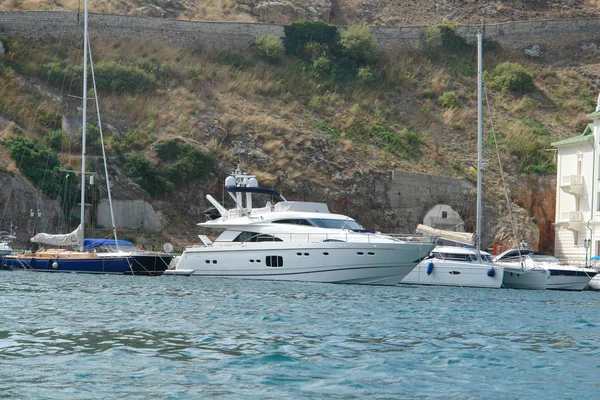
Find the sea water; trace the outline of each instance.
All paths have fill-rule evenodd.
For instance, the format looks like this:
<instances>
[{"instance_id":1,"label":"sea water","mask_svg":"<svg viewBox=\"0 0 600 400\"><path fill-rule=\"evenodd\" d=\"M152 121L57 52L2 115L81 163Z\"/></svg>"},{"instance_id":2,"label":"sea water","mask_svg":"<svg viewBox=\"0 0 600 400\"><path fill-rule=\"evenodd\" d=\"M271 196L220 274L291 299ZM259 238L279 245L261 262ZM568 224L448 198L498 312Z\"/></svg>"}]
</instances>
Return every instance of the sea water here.
<instances>
[{"instance_id":1,"label":"sea water","mask_svg":"<svg viewBox=\"0 0 600 400\"><path fill-rule=\"evenodd\" d=\"M139 277L0 271L0 399L196 399L200 398L251 399L394 399L398 398L421 399L596 399L600 397L600 292L528 291L407 286L385 287L173 277Z\"/></svg>"}]
</instances>

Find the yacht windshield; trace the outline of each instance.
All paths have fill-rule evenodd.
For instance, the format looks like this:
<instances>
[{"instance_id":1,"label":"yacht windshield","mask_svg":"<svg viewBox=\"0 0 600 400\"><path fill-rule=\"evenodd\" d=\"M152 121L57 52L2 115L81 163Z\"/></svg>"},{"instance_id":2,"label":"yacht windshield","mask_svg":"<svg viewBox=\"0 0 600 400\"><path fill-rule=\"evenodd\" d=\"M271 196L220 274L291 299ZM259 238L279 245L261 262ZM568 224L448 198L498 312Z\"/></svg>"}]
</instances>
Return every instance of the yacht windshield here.
<instances>
[{"instance_id":1,"label":"yacht windshield","mask_svg":"<svg viewBox=\"0 0 600 400\"><path fill-rule=\"evenodd\" d=\"M559 263L559 260L553 256L545 255L530 255L530 258L534 260L536 262L555 263Z\"/></svg>"},{"instance_id":2,"label":"yacht windshield","mask_svg":"<svg viewBox=\"0 0 600 400\"><path fill-rule=\"evenodd\" d=\"M314 218L309 220L313 225L318 227L332 229L339 229L360 230L364 230L364 228L354 220L349 218L344 220L319 218L319 219Z\"/></svg>"}]
</instances>

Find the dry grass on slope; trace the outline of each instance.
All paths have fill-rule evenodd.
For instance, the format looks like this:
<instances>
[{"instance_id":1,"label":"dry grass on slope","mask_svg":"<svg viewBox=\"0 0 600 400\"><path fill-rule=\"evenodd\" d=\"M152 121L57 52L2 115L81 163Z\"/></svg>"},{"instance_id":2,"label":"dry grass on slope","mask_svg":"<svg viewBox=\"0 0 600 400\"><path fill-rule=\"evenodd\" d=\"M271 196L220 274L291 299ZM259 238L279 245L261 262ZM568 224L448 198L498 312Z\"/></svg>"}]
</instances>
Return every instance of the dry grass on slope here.
<instances>
[{"instance_id":1,"label":"dry grass on slope","mask_svg":"<svg viewBox=\"0 0 600 400\"><path fill-rule=\"evenodd\" d=\"M236 0L203 0L196 3L190 8L176 7L169 10L168 18L201 21L221 21L254 22L255 18L245 13L238 11ZM82 11L83 2L79 0L62 0L58 1L48 0L8 0L0 3L0 11L24 10L47 11ZM139 2L116 0L104 0L100 1L90 1L88 6L89 12L106 14L152 16L157 17L158 10L151 7L141 7Z\"/></svg>"}]
</instances>

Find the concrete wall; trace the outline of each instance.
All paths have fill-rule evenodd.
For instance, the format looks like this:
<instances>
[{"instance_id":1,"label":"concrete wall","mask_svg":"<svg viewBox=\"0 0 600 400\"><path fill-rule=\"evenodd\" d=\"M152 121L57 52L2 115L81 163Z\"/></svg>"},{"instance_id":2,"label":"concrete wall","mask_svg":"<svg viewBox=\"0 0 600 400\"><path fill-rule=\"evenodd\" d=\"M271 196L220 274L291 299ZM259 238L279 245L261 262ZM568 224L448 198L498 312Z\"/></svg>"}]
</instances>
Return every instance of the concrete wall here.
<instances>
[{"instance_id":1,"label":"concrete wall","mask_svg":"<svg viewBox=\"0 0 600 400\"><path fill-rule=\"evenodd\" d=\"M394 171L393 178L390 184L387 194L391 207L401 219L406 221L410 231L414 231L417 225L422 223L428 211L440 204L445 204L462 214L463 220L470 215L474 198L473 193L475 186L467 180L448 177L401 171Z\"/></svg>"},{"instance_id":2,"label":"concrete wall","mask_svg":"<svg viewBox=\"0 0 600 400\"><path fill-rule=\"evenodd\" d=\"M162 224L159 219L151 204L141 200L113 200L113 208L115 216L115 222L117 228L134 230L138 229L157 232L162 230ZM112 225L108 200L104 199L99 202L98 206L96 223L98 227L111 229Z\"/></svg>"},{"instance_id":3,"label":"concrete wall","mask_svg":"<svg viewBox=\"0 0 600 400\"><path fill-rule=\"evenodd\" d=\"M97 14L89 14L90 36L94 38L140 38L165 40L174 44L196 47L222 48L227 47L247 47L256 36L265 35L283 36L283 25L225 22L203 22L129 16ZM552 46L583 41L600 40L600 19L583 19L581 20L549 21L524 21L488 25L484 27L485 37L499 42L508 49L522 49L532 44ZM11 11L0 13L0 36L20 37L32 39L61 38L69 36L79 37L83 16L73 12L45 11ZM384 49L412 47L424 40L427 33L427 27L419 26L410 27L379 27L371 29ZM460 26L457 31L461 36L473 41L480 26Z\"/></svg>"}]
</instances>

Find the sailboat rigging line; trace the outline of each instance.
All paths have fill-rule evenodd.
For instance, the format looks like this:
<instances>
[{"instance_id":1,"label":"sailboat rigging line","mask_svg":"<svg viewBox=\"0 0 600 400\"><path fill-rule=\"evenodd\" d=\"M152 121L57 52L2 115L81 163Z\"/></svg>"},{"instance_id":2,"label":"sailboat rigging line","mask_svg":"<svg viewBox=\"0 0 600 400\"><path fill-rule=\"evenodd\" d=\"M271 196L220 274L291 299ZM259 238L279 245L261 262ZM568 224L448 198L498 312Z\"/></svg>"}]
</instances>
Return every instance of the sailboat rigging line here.
<instances>
[{"instance_id":1,"label":"sailboat rigging line","mask_svg":"<svg viewBox=\"0 0 600 400\"><path fill-rule=\"evenodd\" d=\"M95 78L92 55L90 45L89 36L86 41L88 46L90 62L90 68L93 85L94 93L97 115L97 119L100 136L105 177L111 218L113 233L115 241L116 249L119 252L119 248L116 225L114 216L108 171L107 166L107 160L104 143L100 112Z\"/></svg>"},{"instance_id":2,"label":"sailboat rigging line","mask_svg":"<svg viewBox=\"0 0 600 400\"><path fill-rule=\"evenodd\" d=\"M508 196L508 191L501 160L500 153L493 121L490 104L489 100L488 93L485 87L483 89L485 95L487 108L489 117L489 122L491 130L493 135L499 166L500 173L503 185L510 221L514 236L517 241L517 248L521 258L520 245L521 241L519 237L517 232L513 214L510 200Z\"/></svg>"}]
</instances>

